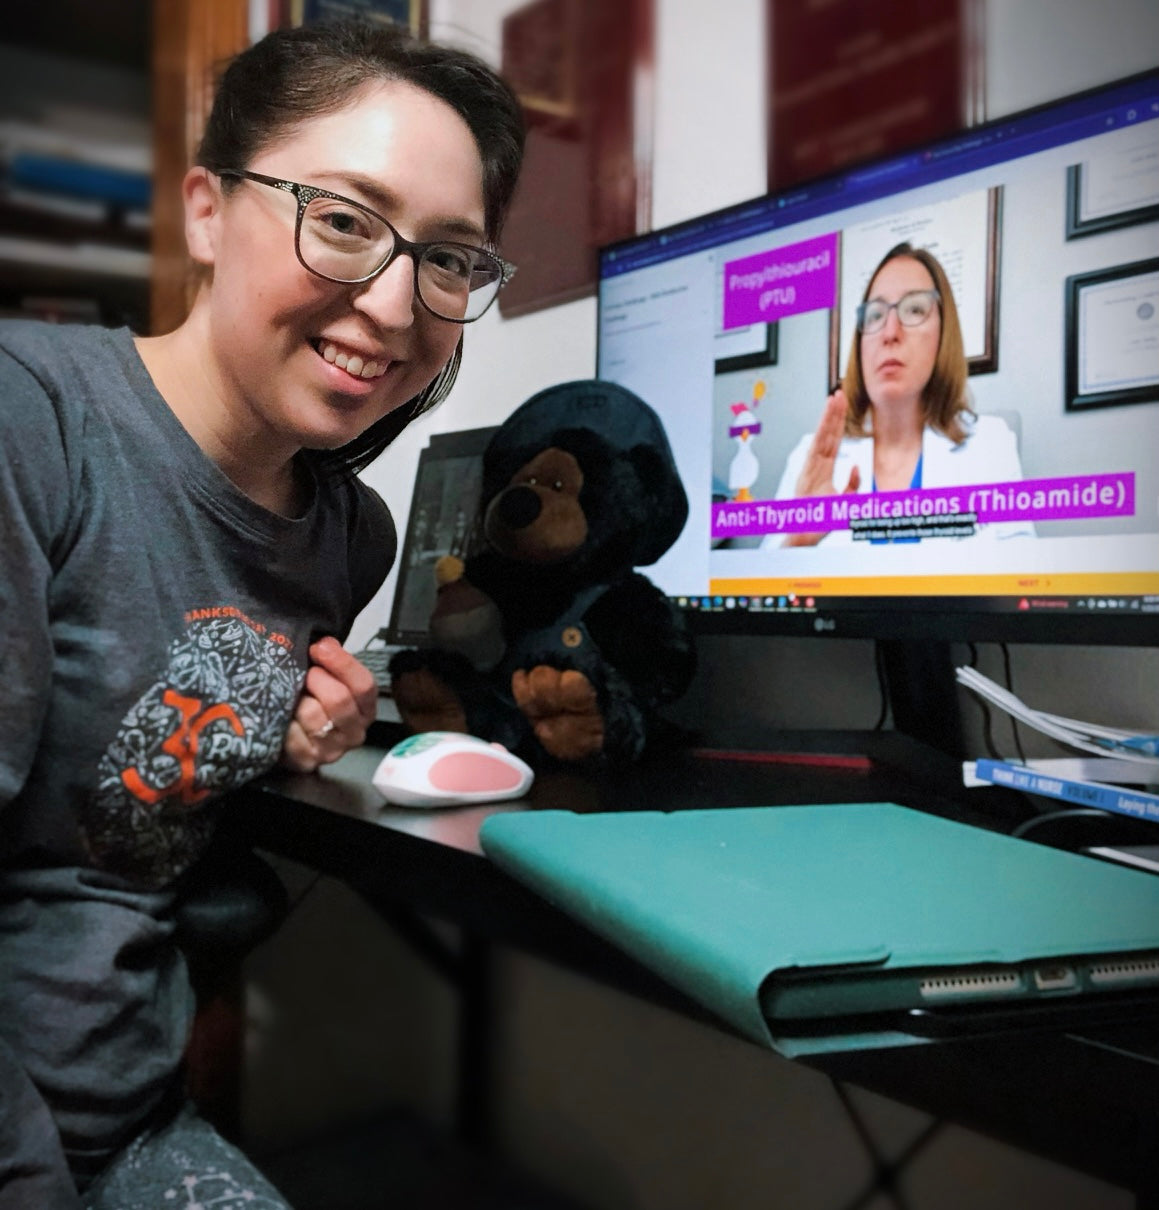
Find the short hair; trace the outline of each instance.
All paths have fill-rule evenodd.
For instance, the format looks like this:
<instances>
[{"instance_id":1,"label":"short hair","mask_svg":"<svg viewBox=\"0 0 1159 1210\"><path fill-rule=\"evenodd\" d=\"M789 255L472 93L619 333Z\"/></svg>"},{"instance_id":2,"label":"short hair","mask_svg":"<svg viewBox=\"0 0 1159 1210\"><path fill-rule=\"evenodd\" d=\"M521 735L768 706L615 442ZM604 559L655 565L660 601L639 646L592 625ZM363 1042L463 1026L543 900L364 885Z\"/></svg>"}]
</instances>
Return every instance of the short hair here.
<instances>
[{"instance_id":1,"label":"short hair","mask_svg":"<svg viewBox=\"0 0 1159 1210\"><path fill-rule=\"evenodd\" d=\"M342 109L358 91L374 83L404 81L447 103L466 122L478 149L482 166L485 235L494 248L510 207L523 157L525 125L519 100L513 90L487 63L469 52L420 40L398 25L354 17L275 30L233 58L221 74L195 163L213 172L247 167L262 150L290 136L299 124ZM340 449L308 451L312 465L327 472L352 475L372 462L412 419L443 401L455 382L462 355L461 337L451 358L429 386Z\"/></svg>"},{"instance_id":2,"label":"short hair","mask_svg":"<svg viewBox=\"0 0 1159 1210\"><path fill-rule=\"evenodd\" d=\"M907 257L922 264L930 274L940 299L941 327L938 350L933 370L922 394L924 422L944 434L957 445L968 435L962 416L974 416L967 394L968 369L957 308L949 278L937 258L928 250L903 242L896 245L885 254L870 276L861 300L867 301L875 279L888 262ZM848 403L845 430L848 436L861 437L868 435L865 422L871 403L865 385L861 367L861 330L855 331L842 384Z\"/></svg>"}]
</instances>

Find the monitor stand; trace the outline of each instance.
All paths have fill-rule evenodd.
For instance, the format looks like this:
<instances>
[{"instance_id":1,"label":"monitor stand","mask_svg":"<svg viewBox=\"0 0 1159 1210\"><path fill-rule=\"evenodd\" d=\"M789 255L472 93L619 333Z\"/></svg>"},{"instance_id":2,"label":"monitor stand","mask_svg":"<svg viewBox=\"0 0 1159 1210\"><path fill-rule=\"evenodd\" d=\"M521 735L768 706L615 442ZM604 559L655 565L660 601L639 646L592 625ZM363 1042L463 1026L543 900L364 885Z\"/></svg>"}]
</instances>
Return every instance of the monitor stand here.
<instances>
[{"instance_id":1,"label":"monitor stand","mask_svg":"<svg viewBox=\"0 0 1159 1210\"><path fill-rule=\"evenodd\" d=\"M967 755L956 677L949 643L918 640L878 640L877 653L892 720L891 727L866 730L820 728L807 730L775 727L756 717L730 718L726 734L708 727L703 732L689 731L693 742L718 750L785 755L790 753L848 755L874 750L901 737L960 763Z\"/></svg>"},{"instance_id":2,"label":"monitor stand","mask_svg":"<svg viewBox=\"0 0 1159 1210\"><path fill-rule=\"evenodd\" d=\"M966 757L966 746L954 667L949 643L928 641L878 640L878 648L895 730L912 737L959 760Z\"/></svg>"}]
</instances>

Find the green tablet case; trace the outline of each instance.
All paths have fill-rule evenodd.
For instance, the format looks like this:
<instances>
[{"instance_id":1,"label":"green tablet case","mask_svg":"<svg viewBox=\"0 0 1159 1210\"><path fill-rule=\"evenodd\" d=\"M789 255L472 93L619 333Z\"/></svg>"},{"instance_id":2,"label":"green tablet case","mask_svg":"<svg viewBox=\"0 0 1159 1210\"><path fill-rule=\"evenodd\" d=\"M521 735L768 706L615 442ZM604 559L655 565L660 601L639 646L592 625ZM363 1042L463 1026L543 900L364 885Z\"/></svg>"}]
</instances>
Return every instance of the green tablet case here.
<instances>
[{"instance_id":1,"label":"green tablet case","mask_svg":"<svg viewBox=\"0 0 1159 1210\"><path fill-rule=\"evenodd\" d=\"M549 811L507 813L487 818L479 836L485 853L509 873L684 991L751 1039L790 1055L928 1040L891 1027L802 1037L781 1029L767 1011L769 981L790 972L795 980L816 970L822 995L835 974L1013 963L1081 954L1108 955L1159 949L1159 877L885 803L854 804L595 814Z\"/></svg>"}]
</instances>

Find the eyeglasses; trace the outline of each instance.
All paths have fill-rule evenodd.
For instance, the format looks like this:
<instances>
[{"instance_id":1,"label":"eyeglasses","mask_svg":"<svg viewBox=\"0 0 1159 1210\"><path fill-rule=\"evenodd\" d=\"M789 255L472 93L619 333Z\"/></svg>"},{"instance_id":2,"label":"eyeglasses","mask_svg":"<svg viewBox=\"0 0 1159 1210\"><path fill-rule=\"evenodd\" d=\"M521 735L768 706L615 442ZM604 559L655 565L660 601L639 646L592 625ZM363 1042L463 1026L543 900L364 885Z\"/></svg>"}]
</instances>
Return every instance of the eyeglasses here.
<instances>
[{"instance_id":1,"label":"eyeglasses","mask_svg":"<svg viewBox=\"0 0 1159 1210\"><path fill-rule=\"evenodd\" d=\"M858 306L856 314L857 327L864 334L872 334L884 327L890 311L896 309L899 322L905 327L916 327L926 322L940 301L940 295L936 289L909 291L895 303L890 304L881 299L870 299Z\"/></svg>"},{"instance_id":2,"label":"eyeglasses","mask_svg":"<svg viewBox=\"0 0 1159 1210\"><path fill-rule=\"evenodd\" d=\"M383 217L359 203L326 190L244 170L220 170L216 176L248 180L293 194L296 200L295 251L302 266L320 278L344 284L361 284L372 280L387 269L400 254L409 254L413 262L416 295L424 308L438 318L456 323L469 323L483 316L516 268L486 249L454 241L408 241Z\"/></svg>"}]
</instances>

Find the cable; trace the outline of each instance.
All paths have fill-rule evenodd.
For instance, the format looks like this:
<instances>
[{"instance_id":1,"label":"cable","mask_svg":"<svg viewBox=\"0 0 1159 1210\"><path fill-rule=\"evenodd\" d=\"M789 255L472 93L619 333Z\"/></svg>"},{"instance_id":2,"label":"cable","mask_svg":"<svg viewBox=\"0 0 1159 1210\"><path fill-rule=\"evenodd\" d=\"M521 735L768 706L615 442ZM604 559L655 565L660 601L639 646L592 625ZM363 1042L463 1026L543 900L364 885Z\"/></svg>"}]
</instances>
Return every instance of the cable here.
<instances>
[{"instance_id":1,"label":"cable","mask_svg":"<svg viewBox=\"0 0 1159 1210\"><path fill-rule=\"evenodd\" d=\"M1008 644L1004 642L999 644L1003 658L1006 686L1010 693L1014 692L1012 680L1012 667ZM1016 750L1022 763L1026 764L1026 757L1023 749L1019 727L1017 719L1011 717L1011 729Z\"/></svg>"},{"instance_id":2,"label":"cable","mask_svg":"<svg viewBox=\"0 0 1159 1210\"><path fill-rule=\"evenodd\" d=\"M884 664L884 657L880 642L874 641L874 653L875 667L878 683L881 705L879 716L872 729L874 732L883 730L890 711L890 701L888 685Z\"/></svg>"},{"instance_id":3,"label":"cable","mask_svg":"<svg viewBox=\"0 0 1159 1210\"><path fill-rule=\"evenodd\" d=\"M1023 838L1035 828L1041 825L1048 825L1059 820L1075 818L1082 818L1106 820L1114 818L1110 812L1099 808L1087 807L1076 807L1047 812L1032 817L1016 827L1010 834L1017 838Z\"/></svg>"},{"instance_id":4,"label":"cable","mask_svg":"<svg viewBox=\"0 0 1159 1210\"><path fill-rule=\"evenodd\" d=\"M983 698L976 694L970 694L971 699L976 703L983 717L983 738L985 750L990 758L997 760L1002 759L993 736L993 717L988 704ZM978 662L978 649L975 643L971 642L967 644L970 654L969 667L976 669Z\"/></svg>"},{"instance_id":5,"label":"cable","mask_svg":"<svg viewBox=\"0 0 1159 1210\"><path fill-rule=\"evenodd\" d=\"M977 694L969 694L983 715L983 743L988 756L992 759L1002 761L1006 759L999 750L993 734L993 715L986 700ZM1007 787L1004 792L1016 796L1033 818L1040 810L1038 803L1023 791ZM969 666L977 670L979 655L978 648L975 643L971 642L966 644L970 654Z\"/></svg>"}]
</instances>

